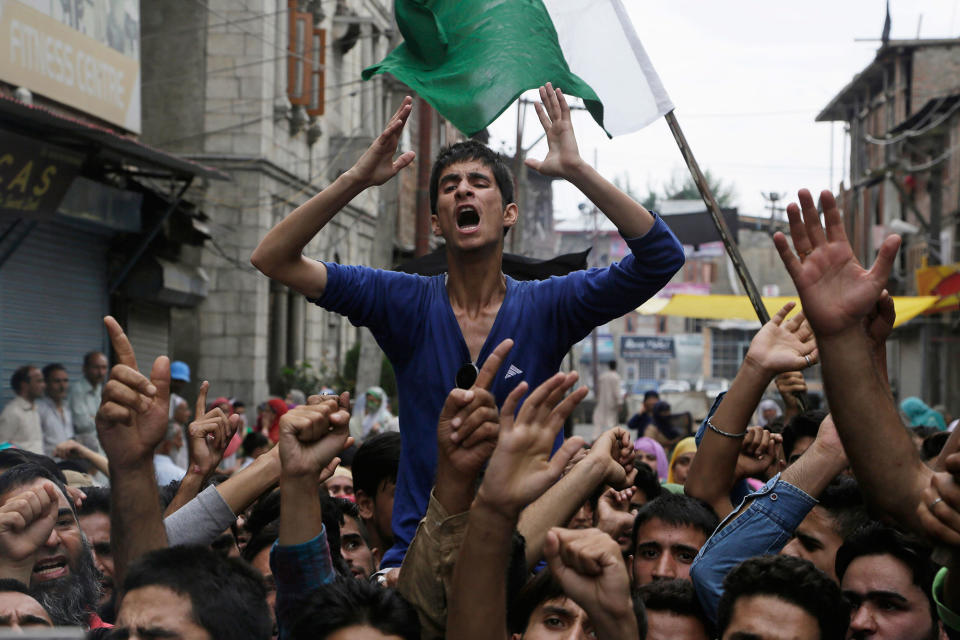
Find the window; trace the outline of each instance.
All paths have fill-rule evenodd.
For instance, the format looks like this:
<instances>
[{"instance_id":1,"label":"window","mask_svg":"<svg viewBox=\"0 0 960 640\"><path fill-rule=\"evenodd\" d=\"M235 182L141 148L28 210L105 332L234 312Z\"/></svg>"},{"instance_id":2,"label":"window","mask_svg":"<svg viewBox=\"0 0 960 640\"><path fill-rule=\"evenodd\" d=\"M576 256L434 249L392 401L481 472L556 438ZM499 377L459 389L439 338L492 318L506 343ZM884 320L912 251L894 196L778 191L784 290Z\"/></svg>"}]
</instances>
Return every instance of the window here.
<instances>
[{"instance_id":1,"label":"window","mask_svg":"<svg viewBox=\"0 0 960 640\"><path fill-rule=\"evenodd\" d=\"M311 13L299 11L296 0L288 0L290 22L289 27L287 92L291 105L306 106L310 105L312 74L311 49L313 48L313 17Z\"/></svg>"},{"instance_id":2,"label":"window","mask_svg":"<svg viewBox=\"0 0 960 640\"><path fill-rule=\"evenodd\" d=\"M324 90L325 82L325 62L326 40L326 29L312 29L312 49L311 53L312 69L312 75L309 105L307 111L308 115L314 117L323 115L325 98Z\"/></svg>"},{"instance_id":3,"label":"window","mask_svg":"<svg viewBox=\"0 0 960 640\"><path fill-rule=\"evenodd\" d=\"M737 372L749 347L750 342L755 332L751 330L732 329L730 330L713 330L711 351L712 363L712 377L733 379Z\"/></svg>"}]
</instances>

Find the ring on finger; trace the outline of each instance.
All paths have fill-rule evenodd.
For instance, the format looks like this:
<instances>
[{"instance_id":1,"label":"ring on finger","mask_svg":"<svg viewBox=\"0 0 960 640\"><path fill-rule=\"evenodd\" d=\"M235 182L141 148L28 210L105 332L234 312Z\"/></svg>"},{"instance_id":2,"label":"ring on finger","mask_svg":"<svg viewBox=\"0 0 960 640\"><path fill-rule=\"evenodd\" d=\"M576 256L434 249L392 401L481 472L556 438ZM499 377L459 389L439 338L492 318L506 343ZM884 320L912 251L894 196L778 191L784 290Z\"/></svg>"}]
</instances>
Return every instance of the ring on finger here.
<instances>
[{"instance_id":1,"label":"ring on finger","mask_svg":"<svg viewBox=\"0 0 960 640\"><path fill-rule=\"evenodd\" d=\"M809 355L804 355L804 357L807 367L812 366L812 360Z\"/></svg>"},{"instance_id":2,"label":"ring on finger","mask_svg":"<svg viewBox=\"0 0 960 640\"><path fill-rule=\"evenodd\" d=\"M943 502L943 498L941 497L937 497L936 499L932 501L928 508L931 510L935 507L934 506L941 502Z\"/></svg>"}]
</instances>

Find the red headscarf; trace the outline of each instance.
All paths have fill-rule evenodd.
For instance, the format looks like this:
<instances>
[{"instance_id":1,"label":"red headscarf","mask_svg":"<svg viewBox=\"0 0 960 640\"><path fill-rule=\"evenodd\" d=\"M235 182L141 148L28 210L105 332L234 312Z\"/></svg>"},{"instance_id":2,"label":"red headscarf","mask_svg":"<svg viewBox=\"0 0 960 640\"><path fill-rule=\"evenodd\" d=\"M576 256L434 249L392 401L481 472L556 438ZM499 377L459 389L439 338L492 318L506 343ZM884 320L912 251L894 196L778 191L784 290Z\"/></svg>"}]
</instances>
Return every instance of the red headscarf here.
<instances>
[{"instance_id":1,"label":"red headscarf","mask_svg":"<svg viewBox=\"0 0 960 640\"><path fill-rule=\"evenodd\" d=\"M285 402L278 398L273 398L268 401L268 404L274 414L274 419L270 427L267 435L271 442L275 444L278 442L279 436L279 425L280 419L288 410Z\"/></svg>"}]
</instances>

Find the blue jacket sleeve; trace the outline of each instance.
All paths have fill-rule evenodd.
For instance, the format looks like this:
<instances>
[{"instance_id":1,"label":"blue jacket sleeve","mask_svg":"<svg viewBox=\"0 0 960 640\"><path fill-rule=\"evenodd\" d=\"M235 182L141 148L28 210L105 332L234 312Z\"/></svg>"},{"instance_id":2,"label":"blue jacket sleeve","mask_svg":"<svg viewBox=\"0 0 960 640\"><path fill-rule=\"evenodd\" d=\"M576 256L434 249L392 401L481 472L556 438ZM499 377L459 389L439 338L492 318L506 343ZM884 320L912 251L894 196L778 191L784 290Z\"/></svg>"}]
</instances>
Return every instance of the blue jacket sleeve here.
<instances>
[{"instance_id":1,"label":"blue jacket sleeve","mask_svg":"<svg viewBox=\"0 0 960 640\"><path fill-rule=\"evenodd\" d=\"M286 639L289 628L302 604L312 591L333 581L336 575L333 567L324 526L315 538L301 544L281 546L276 542L270 552L270 564L277 590L276 605L276 614L281 640Z\"/></svg>"},{"instance_id":2,"label":"blue jacket sleeve","mask_svg":"<svg viewBox=\"0 0 960 640\"><path fill-rule=\"evenodd\" d=\"M717 530L700 550L691 567L690 575L701 605L706 615L715 623L724 579L731 569L743 561L755 556L779 553L792 537L796 528L817 503L815 499L796 487L782 480L778 474L763 487L746 498L744 502L725 519ZM747 500L752 502L744 509Z\"/></svg>"},{"instance_id":3,"label":"blue jacket sleeve","mask_svg":"<svg viewBox=\"0 0 960 640\"><path fill-rule=\"evenodd\" d=\"M620 261L606 268L596 268L574 272L562 278L551 278L550 284L559 288L553 327L567 327L565 348L586 336L594 327L602 325L635 309L662 289L685 263L683 247L662 219L654 213L655 224L643 237L625 240L632 251Z\"/></svg>"}]
</instances>

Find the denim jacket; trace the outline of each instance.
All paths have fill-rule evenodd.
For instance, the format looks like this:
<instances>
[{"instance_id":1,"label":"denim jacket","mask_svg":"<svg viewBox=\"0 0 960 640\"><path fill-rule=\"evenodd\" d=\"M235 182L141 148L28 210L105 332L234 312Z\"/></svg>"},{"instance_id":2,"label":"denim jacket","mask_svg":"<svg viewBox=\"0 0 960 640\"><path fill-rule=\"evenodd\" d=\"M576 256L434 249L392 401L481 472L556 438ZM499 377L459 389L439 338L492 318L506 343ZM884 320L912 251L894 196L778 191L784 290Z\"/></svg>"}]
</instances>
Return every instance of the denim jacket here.
<instances>
[{"instance_id":1,"label":"denim jacket","mask_svg":"<svg viewBox=\"0 0 960 640\"><path fill-rule=\"evenodd\" d=\"M701 605L706 615L715 623L719 601L723 591L723 581L730 570L743 561L756 556L779 553L793 536L795 529L817 503L815 499L796 487L785 481L777 474L760 489L746 497L734 511L725 518L716 532L711 536L700 550L691 567L690 575Z\"/></svg>"}]
</instances>

